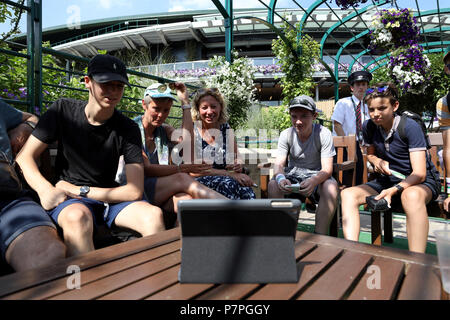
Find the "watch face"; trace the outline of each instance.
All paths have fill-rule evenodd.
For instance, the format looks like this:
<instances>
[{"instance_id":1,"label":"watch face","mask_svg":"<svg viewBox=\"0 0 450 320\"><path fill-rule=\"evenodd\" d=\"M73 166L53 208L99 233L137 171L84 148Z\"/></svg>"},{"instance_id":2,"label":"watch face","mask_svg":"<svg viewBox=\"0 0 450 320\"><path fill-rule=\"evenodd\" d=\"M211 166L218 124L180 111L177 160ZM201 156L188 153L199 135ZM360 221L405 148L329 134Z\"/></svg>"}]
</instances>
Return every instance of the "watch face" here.
<instances>
[{"instance_id":1,"label":"watch face","mask_svg":"<svg viewBox=\"0 0 450 320\"><path fill-rule=\"evenodd\" d=\"M90 191L90 187L88 186L83 186L81 187L80 188L80 195L84 196L88 194L87 193Z\"/></svg>"}]
</instances>

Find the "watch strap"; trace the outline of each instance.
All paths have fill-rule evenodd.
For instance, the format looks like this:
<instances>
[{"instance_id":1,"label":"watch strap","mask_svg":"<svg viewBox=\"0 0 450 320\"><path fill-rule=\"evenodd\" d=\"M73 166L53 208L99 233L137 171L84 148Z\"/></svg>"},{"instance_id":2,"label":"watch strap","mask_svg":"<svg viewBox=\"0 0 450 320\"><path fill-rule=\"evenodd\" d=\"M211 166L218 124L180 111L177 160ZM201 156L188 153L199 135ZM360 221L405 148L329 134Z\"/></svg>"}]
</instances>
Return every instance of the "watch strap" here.
<instances>
[{"instance_id":1,"label":"watch strap","mask_svg":"<svg viewBox=\"0 0 450 320\"><path fill-rule=\"evenodd\" d=\"M400 193L405 189L401 186L402 185L397 184L395 185L394 185L397 189L399 194Z\"/></svg>"}]
</instances>

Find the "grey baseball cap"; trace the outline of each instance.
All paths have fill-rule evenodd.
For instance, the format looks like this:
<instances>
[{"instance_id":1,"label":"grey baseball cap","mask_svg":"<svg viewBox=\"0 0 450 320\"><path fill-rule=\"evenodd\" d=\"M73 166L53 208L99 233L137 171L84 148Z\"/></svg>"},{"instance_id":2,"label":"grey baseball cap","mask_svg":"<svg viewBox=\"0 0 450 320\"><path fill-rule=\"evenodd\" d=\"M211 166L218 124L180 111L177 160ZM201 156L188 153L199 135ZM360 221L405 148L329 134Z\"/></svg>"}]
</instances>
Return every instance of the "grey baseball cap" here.
<instances>
[{"instance_id":1,"label":"grey baseball cap","mask_svg":"<svg viewBox=\"0 0 450 320\"><path fill-rule=\"evenodd\" d=\"M289 109L296 108L304 108L313 112L317 112L317 108L315 103L313 99L310 97L306 95L301 95L292 99L289 104Z\"/></svg>"}]
</instances>

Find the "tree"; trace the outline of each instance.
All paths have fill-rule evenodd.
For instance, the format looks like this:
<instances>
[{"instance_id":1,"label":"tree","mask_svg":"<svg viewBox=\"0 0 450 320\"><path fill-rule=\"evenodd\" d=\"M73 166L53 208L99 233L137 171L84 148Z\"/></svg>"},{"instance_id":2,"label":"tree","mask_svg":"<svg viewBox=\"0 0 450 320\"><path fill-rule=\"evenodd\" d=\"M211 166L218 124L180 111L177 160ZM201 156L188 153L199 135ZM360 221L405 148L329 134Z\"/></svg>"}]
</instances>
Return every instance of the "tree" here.
<instances>
[{"instance_id":1,"label":"tree","mask_svg":"<svg viewBox=\"0 0 450 320\"><path fill-rule=\"evenodd\" d=\"M294 30L287 22L284 22L284 36L289 42L288 44L279 37L272 42L272 51L276 56L284 74L281 78L281 85L283 89L283 104L288 105L291 99L299 95L311 95L311 92L315 85L312 77L314 72L313 66L319 60L320 46L312 37L302 33L300 40L297 40L298 24ZM292 52L292 49L299 54L297 58Z\"/></svg>"},{"instance_id":2,"label":"tree","mask_svg":"<svg viewBox=\"0 0 450 320\"><path fill-rule=\"evenodd\" d=\"M209 60L209 66L216 69L216 74L205 80L207 87L214 88L218 88L224 98L227 105L228 122L233 129L240 127L247 121L247 112L254 101L254 94L255 90L253 80L256 69L248 58L244 57L238 57L237 51L232 51L233 59L231 64L225 60L225 56L215 56Z\"/></svg>"},{"instance_id":3,"label":"tree","mask_svg":"<svg viewBox=\"0 0 450 320\"><path fill-rule=\"evenodd\" d=\"M4 3L0 3L0 23L2 24L9 20L10 20L11 30L4 32L0 34L0 43L1 43L8 39L12 36L20 32L19 28L19 24L23 11L22 9L14 7L13 9L9 9L8 5ZM16 1L20 5L24 5L25 0Z\"/></svg>"}]
</instances>

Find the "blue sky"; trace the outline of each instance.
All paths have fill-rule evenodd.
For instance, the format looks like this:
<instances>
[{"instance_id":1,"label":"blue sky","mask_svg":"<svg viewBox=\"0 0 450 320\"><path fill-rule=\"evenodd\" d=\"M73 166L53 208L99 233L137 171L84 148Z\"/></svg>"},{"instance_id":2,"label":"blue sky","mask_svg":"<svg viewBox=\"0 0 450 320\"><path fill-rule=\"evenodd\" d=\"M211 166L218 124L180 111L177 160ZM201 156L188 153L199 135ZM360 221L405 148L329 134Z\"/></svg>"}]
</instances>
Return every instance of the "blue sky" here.
<instances>
[{"instance_id":1,"label":"blue sky","mask_svg":"<svg viewBox=\"0 0 450 320\"><path fill-rule=\"evenodd\" d=\"M179 11L214 9L216 8L211 0L41 0L43 3L43 28L63 25L72 24L79 20L83 23L85 21L133 15L155 13L163 13ZM258 0L233 0L233 6L236 8L265 8ZM424 0L418 0L421 10L428 9L436 8L436 1ZM277 0L277 7L297 8L296 4L291 0ZM399 7L411 7L416 8L415 1L411 0L398 0ZM306 9L315 0L296 0ZM10 25L6 23L0 26L0 32L7 31ZM21 30L26 32L26 19L22 19ZM440 0L441 7L447 7L444 4L447 0ZM269 4L270 0L263 0L264 2ZM336 7L333 0L332 7ZM223 4L226 2L221 0Z\"/></svg>"}]
</instances>

